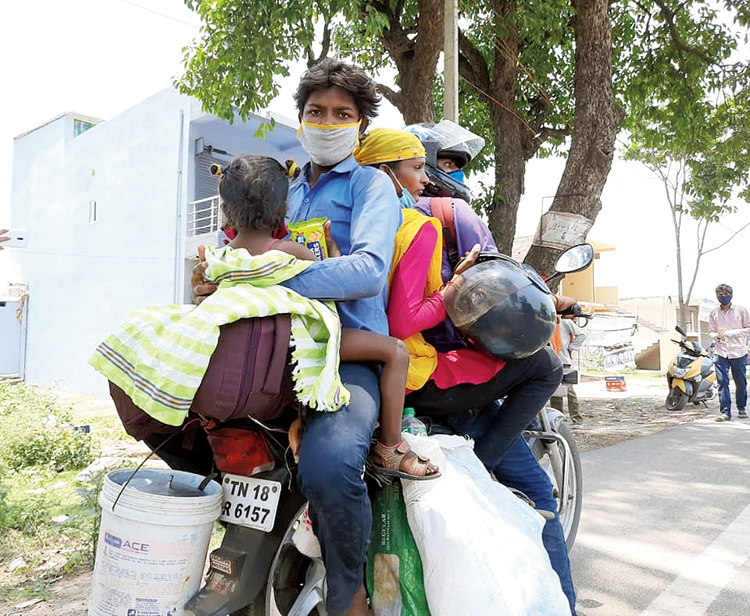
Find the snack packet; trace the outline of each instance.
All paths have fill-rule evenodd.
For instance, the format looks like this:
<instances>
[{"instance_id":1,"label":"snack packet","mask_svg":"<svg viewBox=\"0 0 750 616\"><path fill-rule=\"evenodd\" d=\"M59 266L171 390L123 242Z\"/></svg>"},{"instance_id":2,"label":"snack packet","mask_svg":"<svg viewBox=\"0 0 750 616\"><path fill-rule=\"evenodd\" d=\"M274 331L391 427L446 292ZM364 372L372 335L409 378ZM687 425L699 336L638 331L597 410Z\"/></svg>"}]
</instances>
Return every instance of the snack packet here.
<instances>
[{"instance_id":1,"label":"snack packet","mask_svg":"<svg viewBox=\"0 0 750 616\"><path fill-rule=\"evenodd\" d=\"M288 229L291 235L291 240L304 245L312 251L320 261L328 257L328 252L325 237L324 228L327 218L317 218L288 225Z\"/></svg>"}]
</instances>

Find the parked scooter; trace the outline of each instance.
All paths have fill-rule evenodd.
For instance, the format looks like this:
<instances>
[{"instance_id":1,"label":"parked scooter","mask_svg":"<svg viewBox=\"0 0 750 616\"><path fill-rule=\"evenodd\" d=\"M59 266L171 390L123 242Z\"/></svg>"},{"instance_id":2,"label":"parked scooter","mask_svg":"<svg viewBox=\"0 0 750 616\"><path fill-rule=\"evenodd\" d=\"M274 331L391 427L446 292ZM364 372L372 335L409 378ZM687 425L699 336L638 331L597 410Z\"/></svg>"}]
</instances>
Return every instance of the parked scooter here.
<instances>
[{"instance_id":1,"label":"parked scooter","mask_svg":"<svg viewBox=\"0 0 750 616\"><path fill-rule=\"evenodd\" d=\"M681 349L669 364L666 375L669 389L669 393L666 398L665 405L668 410L680 410L689 402L697 405L713 398L716 377L712 355L703 350L699 343L688 340L686 330L676 325L676 331L681 334L681 340L673 340Z\"/></svg>"},{"instance_id":2,"label":"parked scooter","mask_svg":"<svg viewBox=\"0 0 750 616\"><path fill-rule=\"evenodd\" d=\"M325 569L320 556L301 553L294 541L295 532L305 523L305 501L297 485L297 468L288 446L288 417L267 425L250 418L224 426L211 434L216 469L221 472L225 495L221 518L226 530L221 546L210 554L210 565L205 585L184 607L197 616L258 616L265 615L302 616L325 613ZM582 502L581 464L573 435L560 411L548 408L542 410L524 434L535 455L552 480L568 548L572 547L578 527ZM564 252L556 263L557 275L586 268L594 256L590 245L581 245Z\"/></svg>"}]
</instances>

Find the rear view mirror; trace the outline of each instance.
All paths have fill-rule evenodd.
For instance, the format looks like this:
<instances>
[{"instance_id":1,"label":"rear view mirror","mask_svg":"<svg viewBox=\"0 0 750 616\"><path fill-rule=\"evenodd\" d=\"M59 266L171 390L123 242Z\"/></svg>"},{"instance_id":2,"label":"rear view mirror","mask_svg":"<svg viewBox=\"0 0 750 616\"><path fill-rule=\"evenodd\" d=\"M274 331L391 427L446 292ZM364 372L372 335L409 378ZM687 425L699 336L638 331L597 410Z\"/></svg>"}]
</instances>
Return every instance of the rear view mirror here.
<instances>
[{"instance_id":1,"label":"rear view mirror","mask_svg":"<svg viewBox=\"0 0 750 616\"><path fill-rule=\"evenodd\" d=\"M594 259L594 250L593 246L587 243L583 243L570 247L561 253L555 263L555 270L559 273L572 273L580 271L588 267Z\"/></svg>"}]
</instances>

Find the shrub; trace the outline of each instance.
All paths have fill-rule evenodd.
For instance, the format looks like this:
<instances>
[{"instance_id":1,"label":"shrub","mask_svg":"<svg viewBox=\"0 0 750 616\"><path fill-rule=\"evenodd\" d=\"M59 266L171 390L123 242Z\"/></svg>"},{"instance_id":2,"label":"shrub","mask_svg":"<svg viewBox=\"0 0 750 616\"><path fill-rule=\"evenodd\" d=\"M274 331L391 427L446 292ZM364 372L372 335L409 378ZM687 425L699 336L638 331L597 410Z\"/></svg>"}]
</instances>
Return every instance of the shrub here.
<instances>
[{"instance_id":1,"label":"shrub","mask_svg":"<svg viewBox=\"0 0 750 616\"><path fill-rule=\"evenodd\" d=\"M3 467L15 470L32 466L43 466L56 469L77 469L85 467L93 460L89 435L73 430L69 408L61 404L53 394L47 390L22 384L0 383L0 423L3 427L3 438L0 442L0 463Z\"/></svg>"}]
</instances>

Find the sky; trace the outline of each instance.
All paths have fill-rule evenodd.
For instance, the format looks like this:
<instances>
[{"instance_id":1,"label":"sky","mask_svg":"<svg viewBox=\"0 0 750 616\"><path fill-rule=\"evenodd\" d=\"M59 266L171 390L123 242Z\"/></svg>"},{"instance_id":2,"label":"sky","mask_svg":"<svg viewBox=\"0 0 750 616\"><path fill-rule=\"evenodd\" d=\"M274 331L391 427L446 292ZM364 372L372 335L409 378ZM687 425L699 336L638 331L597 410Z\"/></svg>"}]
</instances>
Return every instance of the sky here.
<instances>
[{"instance_id":1,"label":"sky","mask_svg":"<svg viewBox=\"0 0 750 616\"><path fill-rule=\"evenodd\" d=\"M0 228L8 227L11 220L11 174L14 137L36 127L62 113L72 111L107 120L171 84L181 66L182 50L198 33L199 19L178 0L38 0L32 2L11 2L4 6L5 33L0 39L0 77L4 86L0 117ZM619 287L620 297L676 295L676 283L673 228L662 185L638 164L617 160L614 164L602 197L602 209L588 237L616 247L616 251L603 254L596 264L596 285ZM745 275L750 249L750 227L723 248L704 257L696 289L698 295L713 298L713 289L720 281L734 285L737 302L750 306L750 276ZM541 212L550 205L565 162L561 160L529 162L525 193L519 210L518 235L534 234ZM728 217L710 231L707 247L717 246L750 220L750 207ZM296 66L272 107L289 118L295 117L291 96L302 68ZM398 112L386 103L374 126L402 126ZM691 228L685 239L686 268L692 273L694 234ZM8 252L0 257L0 270Z\"/></svg>"}]
</instances>

